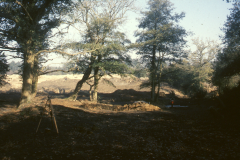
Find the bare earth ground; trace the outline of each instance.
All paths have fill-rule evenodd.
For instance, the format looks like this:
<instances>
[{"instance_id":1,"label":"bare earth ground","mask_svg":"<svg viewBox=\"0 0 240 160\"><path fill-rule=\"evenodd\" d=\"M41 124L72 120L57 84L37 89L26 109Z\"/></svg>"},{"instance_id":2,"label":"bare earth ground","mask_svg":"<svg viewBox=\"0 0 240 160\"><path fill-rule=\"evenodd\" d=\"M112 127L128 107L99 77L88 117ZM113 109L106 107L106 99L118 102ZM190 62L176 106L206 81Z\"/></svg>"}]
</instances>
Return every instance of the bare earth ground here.
<instances>
[{"instance_id":1,"label":"bare earth ground","mask_svg":"<svg viewBox=\"0 0 240 160\"><path fill-rule=\"evenodd\" d=\"M176 96L175 104L188 105L188 108L179 108L165 109L164 105L169 103L169 97L168 93L172 88L166 85L162 89L166 93L165 97L159 98L159 102L155 104L141 103L134 103L134 101L149 101L149 89L141 90L138 87L142 80L116 77L112 78L108 77L118 88L109 87L107 84L101 82L99 90L99 103L93 103L88 101L89 96L88 91L89 87L85 85L80 93L77 101L69 101L66 99L71 91L75 86L80 77L67 75L64 76L40 77L39 92L34 102L27 106L36 106L32 108L26 108L20 111L15 108L20 97L19 91L21 84L17 76L12 78L9 85L1 89L0 98L0 159L4 160L33 159L120 159L213 159L240 159L240 132L239 119L231 119L211 114L208 109L210 105L214 105L216 102L212 100L198 100L184 99L182 94L176 90ZM47 99L47 93L52 96L52 102L59 132L59 135L52 126L50 116L45 110L38 132L35 133L41 117L40 112L45 104ZM66 93L58 93L57 88L65 89Z\"/></svg>"}]
</instances>

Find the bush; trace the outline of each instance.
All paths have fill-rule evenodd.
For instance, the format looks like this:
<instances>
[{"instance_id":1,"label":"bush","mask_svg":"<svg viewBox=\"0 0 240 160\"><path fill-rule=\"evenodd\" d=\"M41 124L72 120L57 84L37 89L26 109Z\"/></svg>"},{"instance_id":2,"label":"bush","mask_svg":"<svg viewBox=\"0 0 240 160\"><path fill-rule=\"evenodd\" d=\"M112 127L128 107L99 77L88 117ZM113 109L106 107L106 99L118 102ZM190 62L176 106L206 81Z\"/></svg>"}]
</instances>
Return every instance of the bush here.
<instances>
[{"instance_id":1,"label":"bush","mask_svg":"<svg viewBox=\"0 0 240 160\"><path fill-rule=\"evenodd\" d=\"M134 70L134 74L133 72L134 76L135 76L139 78L143 77L147 77L147 70L143 69L138 69Z\"/></svg>"},{"instance_id":2,"label":"bush","mask_svg":"<svg viewBox=\"0 0 240 160\"><path fill-rule=\"evenodd\" d=\"M9 67L7 63L6 57L0 50L0 87L8 83L4 80L6 80L6 74L8 70L9 72Z\"/></svg>"},{"instance_id":3,"label":"bush","mask_svg":"<svg viewBox=\"0 0 240 160\"><path fill-rule=\"evenodd\" d=\"M227 107L234 109L234 108L238 110L239 110L240 106L239 103L240 105L239 101L240 89L240 81L237 86L238 87L231 88L233 89L228 88L224 88L223 91L223 95L222 93L220 97L224 103L225 104L227 104Z\"/></svg>"},{"instance_id":4,"label":"bush","mask_svg":"<svg viewBox=\"0 0 240 160\"><path fill-rule=\"evenodd\" d=\"M203 98L207 95L207 91L206 91L202 89L197 89L199 90L195 90L193 93L192 91L190 96L193 98L195 98L199 99Z\"/></svg>"}]
</instances>

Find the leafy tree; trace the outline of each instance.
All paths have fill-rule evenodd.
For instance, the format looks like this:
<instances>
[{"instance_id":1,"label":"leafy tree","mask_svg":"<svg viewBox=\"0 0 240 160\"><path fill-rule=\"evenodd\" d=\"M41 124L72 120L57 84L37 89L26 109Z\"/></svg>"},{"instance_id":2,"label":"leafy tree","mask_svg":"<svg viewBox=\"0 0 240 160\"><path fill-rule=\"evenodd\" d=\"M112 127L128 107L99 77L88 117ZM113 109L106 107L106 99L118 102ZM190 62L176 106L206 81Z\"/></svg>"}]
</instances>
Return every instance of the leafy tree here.
<instances>
[{"instance_id":1,"label":"leafy tree","mask_svg":"<svg viewBox=\"0 0 240 160\"><path fill-rule=\"evenodd\" d=\"M75 67L77 72L82 72L84 73L83 77L77 84L73 93L69 98L70 99L75 100L83 84L89 79L93 70L94 84L94 91L93 100L96 101L97 99L97 93L98 83L100 79L103 75L113 73L117 73L122 74L126 70L126 66L124 61L128 59L128 56L124 53L126 53L126 47L123 45L129 42L124 34L118 31L118 27L123 23L125 19L125 15L127 11L133 9L133 0L108 0L106 1L91 1L79 2L75 4L73 9L75 12L69 15L73 22L78 22L77 24L73 24L74 27L80 31L82 38L79 42L74 42L64 45L65 48L70 48L75 51L84 50L89 50L88 54L73 57L74 63L73 67ZM76 27L79 23L82 27ZM111 83L108 81L109 85Z\"/></svg>"},{"instance_id":2,"label":"leafy tree","mask_svg":"<svg viewBox=\"0 0 240 160\"><path fill-rule=\"evenodd\" d=\"M225 108L227 114L227 111L234 111L230 114L231 118L235 116L234 115L235 113L238 118L239 116L239 110L238 99L240 92L240 88L239 77L240 69L239 65L240 61L240 51L239 47L240 43L240 8L239 3L234 3L229 16L228 16L226 21L222 30L224 32L224 36L222 37L223 45L222 49L221 49L217 55L216 62L215 60L214 67L214 72L212 80L214 84L218 86L221 100L224 102L227 108Z\"/></svg>"},{"instance_id":3,"label":"leafy tree","mask_svg":"<svg viewBox=\"0 0 240 160\"><path fill-rule=\"evenodd\" d=\"M238 3L238 0L234 0L230 1L232 0L227 0L225 1L229 3L230 2L236 2L237 1ZM224 1L225 0L223 0L223 1Z\"/></svg>"},{"instance_id":4,"label":"leafy tree","mask_svg":"<svg viewBox=\"0 0 240 160\"><path fill-rule=\"evenodd\" d=\"M239 110L238 99L240 92L240 77L239 79L240 75L239 76L240 70L239 64L240 62L240 51L239 47L240 43L240 9L239 2L237 2L233 4L233 8L230 9L231 11L229 16L228 16L226 21L222 30L224 32L224 36L222 38L223 43L223 47L219 52L217 56L217 58L214 64L214 72L212 80L214 84L218 86L219 90L220 97L224 104L227 105L225 109L226 109L224 113L228 113L228 111L234 111L230 114L229 118L236 117L234 116L239 117Z\"/></svg>"},{"instance_id":5,"label":"leafy tree","mask_svg":"<svg viewBox=\"0 0 240 160\"><path fill-rule=\"evenodd\" d=\"M164 67L162 75L162 81L164 82L168 82L169 85L180 90L186 94L189 92L189 88L191 87L194 82L194 78L193 73L191 69L191 67L188 61L184 60L180 63L174 63L169 65L165 67Z\"/></svg>"},{"instance_id":6,"label":"leafy tree","mask_svg":"<svg viewBox=\"0 0 240 160\"><path fill-rule=\"evenodd\" d=\"M219 52L217 55L217 58L214 64L214 70L213 83L221 88L228 87L230 81L232 76L236 76L239 75L240 69L239 65L240 61L240 51L239 47L240 37L240 11L239 7L234 4L230 14L227 18L227 20L224 25L223 29L222 29L225 34L222 38L223 42L223 47Z\"/></svg>"},{"instance_id":7,"label":"leafy tree","mask_svg":"<svg viewBox=\"0 0 240 160\"><path fill-rule=\"evenodd\" d=\"M124 46L126 39L124 34L123 33L115 32L117 33L112 33L113 36L106 38L109 40L106 40L102 49L97 53L98 57L97 61L95 61L93 65L94 69L94 90L93 101L97 101L97 97L98 85L100 78L105 75L118 74L123 75L127 73L128 71L128 67L126 63L130 63L129 59L130 59L128 55L126 53L127 49ZM102 79L109 84L115 86L111 82L106 79Z\"/></svg>"},{"instance_id":8,"label":"leafy tree","mask_svg":"<svg viewBox=\"0 0 240 160\"><path fill-rule=\"evenodd\" d=\"M213 68L212 64L216 54L217 54L218 50L218 45L215 41L209 40L204 41L199 39L200 38L196 38L192 40L195 47L195 51L189 51L188 58L181 61L181 63L173 63L165 68L164 67L163 72L162 79L167 82L174 87L193 97L204 97L207 92L207 88L205 88L204 84L209 83L207 84L211 83L211 79L213 72Z\"/></svg>"},{"instance_id":9,"label":"leafy tree","mask_svg":"<svg viewBox=\"0 0 240 160\"><path fill-rule=\"evenodd\" d=\"M7 63L6 57L2 52L1 50L0 53L0 87L1 87L8 82L4 81L6 80L6 74L8 70L9 72L9 67Z\"/></svg>"},{"instance_id":10,"label":"leafy tree","mask_svg":"<svg viewBox=\"0 0 240 160\"><path fill-rule=\"evenodd\" d=\"M212 64L215 57L217 53L219 48L217 43L215 41L208 39L205 41L198 39L200 38L194 38L196 39L192 39L193 45L195 46L196 50L190 53L188 58L193 70L195 82L194 82L196 87L195 90L203 90L203 83L210 83L211 81L212 76L213 72L213 68Z\"/></svg>"},{"instance_id":11,"label":"leafy tree","mask_svg":"<svg viewBox=\"0 0 240 160\"><path fill-rule=\"evenodd\" d=\"M32 98L36 96L39 67L39 59L44 51L42 51L48 47L47 39L51 34L52 29L60 24L60 11L65 9L70 1L64 0L2 0L0 3L0 33L2 37L0 45L3 50L7 50L16 51L21 59L23 57L22 74L23 82L22 89L21 104L32 100Z\"/></svg>"},{"instance_id":12,"label":"leafy tree","mask_svg":"<svg viewBox=\"0 0 240 160\"><path fill-rule=\"evenodd\" d=\"M143 16L140 20L139 28L143 30L136 32L135 36L138 37L137 42L138 43L133 46L138 49L137 54L142 55L142 60L149 62L150 72L150 78L149 76L151 87L151 98L154 102L156 98L155 93L155 89L157 83L158 86L158 94L160 90L161 75L163 67L163 63L166 61L177 60L174 58L179 58L183 55L182 48L185 44L187 42L183 39L187 34L185 30L177 24L184 16L184 13L176 14L172 13L173 9L173 5L170 1L166 0L149 0L148 3L149 7L149 11L142 12Z\"/></svg>"}]
</instances>

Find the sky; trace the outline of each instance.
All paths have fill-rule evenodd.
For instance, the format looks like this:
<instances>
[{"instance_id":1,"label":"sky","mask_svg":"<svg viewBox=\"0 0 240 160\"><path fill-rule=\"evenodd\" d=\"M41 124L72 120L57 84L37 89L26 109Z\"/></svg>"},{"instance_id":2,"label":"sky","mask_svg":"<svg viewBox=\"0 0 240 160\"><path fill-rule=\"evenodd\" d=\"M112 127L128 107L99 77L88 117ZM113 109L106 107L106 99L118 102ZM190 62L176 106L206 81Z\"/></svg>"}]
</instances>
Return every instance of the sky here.
<instances>
[{"instance_id":1,"label":"sky","mask_svg":"<svg viewBox=\"0 0 240 160\"><path fill-rule=\"evenodd\" d=\"M219 35L223 34L220 28L222 28L226 20L228 15L230 14L230 10L228 9L232 8L232 4L228 3L225 2L227 1L219 0L172 0L176 7L176 11L178 12L183 11L185 12L186 16L182 21L180 24L188 31L192 31L195 34L194 37L207 38L209 38L215 40L220 40Z\"/></svg>"},{"instance_id":2,"label":"sky","mask_svg":"<svg viewBox=\"0 0 240 160\"><path fill-rule=\"evenodd\" d=\"M220 28L223 27L224 22L225 22L227 17L230 13L230 8L232 8L232 4L222 0L169 0L174 4L174 8L175 8L173 12L178 13L184 12L185 13L185 17L180 21L179 25L186 29L186 31L191 31L194 35L187 38L190 41L192 38L197 37L205 39L206 38L211 38L209 39L220 41L219 35L223 34ZM137 29L138 21L135 19L141 15L135 13L131 13L130 16L128 24L124 27L129 31L127 31L130 39L131 39L134 43L136 39L133 35L134 31L135 30ZM137 0L138 4L137 5L143 9L147 7L147 0Z\"/></svg>"},{"instance_id":3,"label":"sky","mask_svg":"<svg viewBox=\"0 0 240 160\"><path fill-rule=\"evenodd\" d=\"M188 40L188 44L191 48L191 39L197 37L204 39L209 38L216 41L221 42L219 36L224 34L221 30L225 21L226 21L227 17L230 13L230 8L232 8L232 4L222 0L169 0L174 4L174 8L175 8L173 12L179 13L181 12L185 12L185 17L178 24L187 30L186 31L194 33L186 38ZM123 24L122 30L128 37L132 42L136 42L136 37L134 37L134 31L138 29L138 22L137 18L141 17L140 12L136 13L130 12L132 13L128 13L128 19L124 25ZM147 0L136 0L136 7L138 7L138 11L142 11L146 10L147 6ZM67 39L71 39L69 40L77 39L77 30L71 29ZM64 62L64 58L56 58L55 56L49 56L55 60L49 63L53 63L54 65L58 65ZM137 56L133 53L129 53L135 58ZM57 56L58 57L62 56Z\"/></svg>"}]
</instances>

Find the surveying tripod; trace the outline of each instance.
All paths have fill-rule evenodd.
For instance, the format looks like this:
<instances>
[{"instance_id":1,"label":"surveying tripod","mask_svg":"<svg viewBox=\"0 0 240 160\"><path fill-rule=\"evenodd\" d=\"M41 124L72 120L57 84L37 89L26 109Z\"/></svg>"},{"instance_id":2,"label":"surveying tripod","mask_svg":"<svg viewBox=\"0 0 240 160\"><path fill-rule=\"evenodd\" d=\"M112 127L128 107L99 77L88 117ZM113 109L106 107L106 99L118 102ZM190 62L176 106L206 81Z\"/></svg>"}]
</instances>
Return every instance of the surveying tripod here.
<instances>
[{"instance_id":1,"label":"surveying tripod","mask_svg":"<svg viewBox=\"0 0 240 160\"><path fill-rule=\"evenodd\" d=\"M55 117L54 112L51 101L51 98L48 94L48 98L45 105L44 111L41 112L41 118L38 125L36 132L37 134L40 125L41 123L41 121L43 117L43 112L48 110L46 110L46 109L48 105L49 110L49 113L51 116L52 128L54 124L55 126L57 134L58 132L59 134L57 124Z\"/></svg>"}]
</instances>

